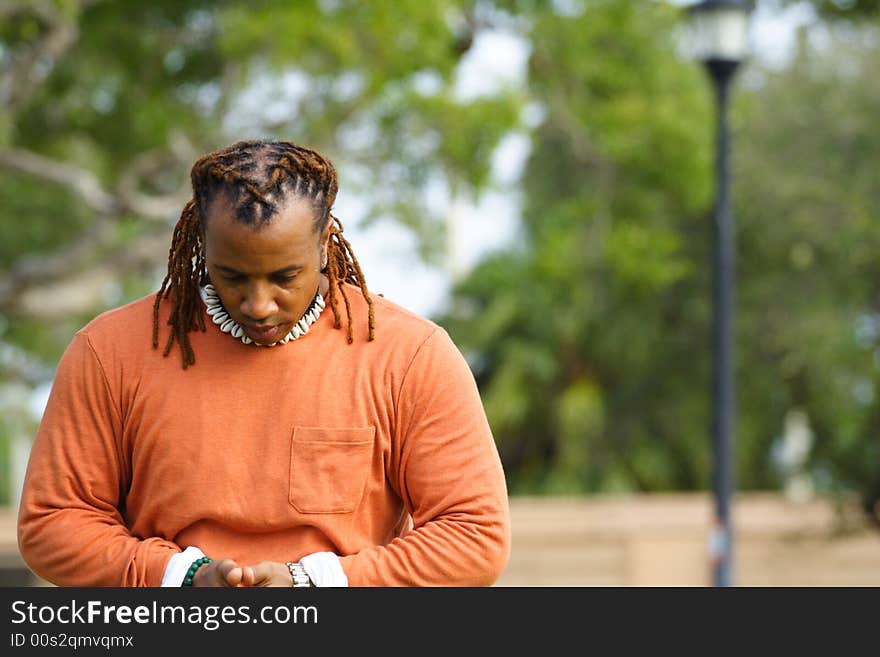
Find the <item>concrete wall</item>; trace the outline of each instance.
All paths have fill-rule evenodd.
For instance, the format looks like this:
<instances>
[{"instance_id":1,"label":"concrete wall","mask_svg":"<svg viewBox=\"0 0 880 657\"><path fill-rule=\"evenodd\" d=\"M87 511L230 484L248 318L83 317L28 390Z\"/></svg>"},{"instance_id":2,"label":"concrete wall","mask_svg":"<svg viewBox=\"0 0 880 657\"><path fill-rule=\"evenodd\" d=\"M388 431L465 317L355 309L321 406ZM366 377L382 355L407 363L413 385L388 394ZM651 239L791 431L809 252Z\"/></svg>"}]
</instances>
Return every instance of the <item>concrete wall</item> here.
<instances>
[{"instance_id":1,"label":"concrete wall","mask_svg":"<svg viewBox=\"0 0 880 657\"><path fill-rule=\"evenodd\" d=\"M708 494L673 494L626 497L552 498L518 498L511 500L513 544L510 562L496 585L501 586L705 586L712 584L708 545L712 521L712 500ZM733 584L739 586L880 586L880 531L867 526L855 506L844 507L839 512L828 502L793 503L776 494L739 494L733 502L734 536Z\"/></svg>"}]
</instances>

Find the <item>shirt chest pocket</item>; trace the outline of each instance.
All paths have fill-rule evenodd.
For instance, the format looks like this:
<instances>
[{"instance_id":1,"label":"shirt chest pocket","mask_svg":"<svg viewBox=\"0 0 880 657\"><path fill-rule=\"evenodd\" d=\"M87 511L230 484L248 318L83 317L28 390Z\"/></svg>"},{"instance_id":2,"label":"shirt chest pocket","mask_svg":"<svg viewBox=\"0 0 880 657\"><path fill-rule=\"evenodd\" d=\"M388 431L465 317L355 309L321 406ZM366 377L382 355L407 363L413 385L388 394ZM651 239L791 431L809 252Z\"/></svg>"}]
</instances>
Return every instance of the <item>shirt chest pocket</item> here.
<instances>
[{"instance_id":1,"label":"shirt chest pocket","mask_svg":"<svg viewBox=\"0 0 880 657\"><path fill-rule=\"evenodd\" d=\"M350 513L356 508L360 501L371 470L375 426L354 428L322 428L294 427L291 445L289 502L299 513Z\"/></svg>"}]
</instances>

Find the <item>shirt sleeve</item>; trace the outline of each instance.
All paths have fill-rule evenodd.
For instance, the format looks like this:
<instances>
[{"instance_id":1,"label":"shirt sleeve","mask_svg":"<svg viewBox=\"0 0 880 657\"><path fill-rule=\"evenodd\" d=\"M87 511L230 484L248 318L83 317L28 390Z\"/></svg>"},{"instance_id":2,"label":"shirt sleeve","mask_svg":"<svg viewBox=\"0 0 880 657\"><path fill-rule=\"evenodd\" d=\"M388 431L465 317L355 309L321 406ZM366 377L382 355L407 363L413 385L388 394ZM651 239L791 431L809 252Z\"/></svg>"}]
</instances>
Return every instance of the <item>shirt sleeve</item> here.
<instances>
[{"instance_id":1,"label":"shirt sleeve","mask_svg":"<svg viewBox=\"0 0 880 657\"><path fill-rule=\"evenodd\" d=\"M198 559L207 556L198 548L193 546L189 546L182 552L174 554L168 562L160 586L163 587L181 587L188 571L189 567Z\"/></svg>"},{"instance_id":2,"label":"shirt sleeve","mask_svg":"<svg viewBox=\"0 0 880 657\"><path fill-rule=\"evenodd\" d=\"M126 526L123 515L124 499L130 477L130 462L122 441L123 428L122 415L98 358L84 330L74 337L61 359L29 459L19 508L18 529L19 549L27 565L39 576L54 584L64 586L160 586L169 560L182 550L174 543L157 537L134 537Z\"/></svg>"},{"instance_id":3,"label":"shirt sleeve","mask_svg":"<svg viewBox=\"0 0 880 657\"><path fill-rule=\"evenodd\" d=\"M323 551L310 554L301 558L300 562L315 587L348 587L348 582L339 558L334 552Z\"/></svg>"},{"instance_id":4,"label":"shirt sleeve","mask_svg":"<svg viewBox=\"0 0 880 657\"><path fill-rule=\"evenodd\" d=\"M438 327L418 349L403 379L397 402L396 425L393 436L391 481L412 516L413 530L383 546L372 547L340 559L351 586L487 586L495 582L508 562L510 547L510 523L506 482L497 449L489 427L475 381L466 361L444 330Z\"/></svg>"}]
</instances>

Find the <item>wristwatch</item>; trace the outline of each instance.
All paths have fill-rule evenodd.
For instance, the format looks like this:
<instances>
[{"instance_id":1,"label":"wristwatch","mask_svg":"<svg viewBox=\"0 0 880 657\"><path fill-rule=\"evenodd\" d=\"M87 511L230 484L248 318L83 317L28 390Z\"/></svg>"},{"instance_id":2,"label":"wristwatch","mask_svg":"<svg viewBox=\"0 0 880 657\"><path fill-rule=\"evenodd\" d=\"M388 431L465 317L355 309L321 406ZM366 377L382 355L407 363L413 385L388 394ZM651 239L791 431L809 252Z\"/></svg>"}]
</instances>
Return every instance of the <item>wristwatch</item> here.
<instances>
[{"instance_id":1,"label":"wristwatch","mask_svg":"<svg viewBox=\"0 0 880 657\"><path fill-rule=\"evenodd\" d=\"M309 577L301 563L297 562L287 562L286 564L292 577L292 587L312 587L313 585Z\"/></svg>"}]
</instances>

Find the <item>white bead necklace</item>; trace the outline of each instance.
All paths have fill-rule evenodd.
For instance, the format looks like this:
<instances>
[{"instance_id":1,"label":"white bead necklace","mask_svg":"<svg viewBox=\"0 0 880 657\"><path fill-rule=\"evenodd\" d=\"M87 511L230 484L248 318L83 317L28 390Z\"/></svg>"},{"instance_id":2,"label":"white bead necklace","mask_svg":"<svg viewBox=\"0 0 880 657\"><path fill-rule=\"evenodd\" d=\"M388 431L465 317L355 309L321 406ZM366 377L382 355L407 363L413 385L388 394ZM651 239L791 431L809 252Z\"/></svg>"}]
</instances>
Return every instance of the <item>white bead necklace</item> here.
<instances>
[{"instance_id":1,"label":"white bead necklace","mask_svg":"<svg viewBox=\"0 0 880 657\"><path fill-rule=\"evenodd\" d=\"M234 338L238 338L245 344L250 344L254 341L247 336L243 328L232 318L224 307L212 283L200 288L200 295L207 308L207 313L211 316L212 320L223 332L231 334ZM269 347L295 340L306 334L312 325L318 318L325 307L325 301L318 291L303 315L290 332L283 338L269 345L262 345Z\"/></svg>"}]
</instances>

